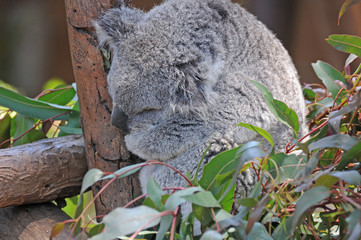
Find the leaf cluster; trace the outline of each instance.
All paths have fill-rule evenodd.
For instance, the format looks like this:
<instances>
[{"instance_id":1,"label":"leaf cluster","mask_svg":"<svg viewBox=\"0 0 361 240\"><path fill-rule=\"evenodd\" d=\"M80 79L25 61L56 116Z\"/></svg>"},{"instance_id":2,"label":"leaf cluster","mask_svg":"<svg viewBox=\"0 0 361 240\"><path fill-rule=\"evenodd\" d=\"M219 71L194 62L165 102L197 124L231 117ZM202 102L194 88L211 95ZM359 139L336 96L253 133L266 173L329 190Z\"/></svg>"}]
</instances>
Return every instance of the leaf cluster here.
<instances>
[{"instance_id":1,"label":"leaf cluster","mask_svg":"<svg viewBox=\"0 0 361 240\"><path fill-rule=\"evenodd\" d=\"M5 84L1 84L0 89L0 120L0 148L25 144L41 139L49 137L60 136L71 134L81 134L80 121L79 122L80 114L75 85L58 85L53 89L45 90L33 99L24 96L18 93ZM51 79L48 84L51 83Z\"/></svg>"},{"instance_id":2,"label":"leaf cluster","mask_svg":"<svg viewBox=\"0 0 361 240\"><path fill-rule=\"evenodd\" d=\"M361 130L360 122L361 88L360 77L361 65L352 73L350 63L361 58L361 39L355 36L341 35L332 35L326 40L335 48L350 54L341 73L326 62L319 61L312 66L324 85L307 85L303 91L310 111L308 115L310 132L305 136L297 136L299 126L297 116L294 111L278 100L260 83L251 81L262 92L270 109L280 121L294 130L295 140L287 146L286 152L266 154L261 143L253 141L221 153L204 166L202 176L198 179L198 170L193 176L181 174L178 170L168 166L187 180L189 186L175 186L168 188L161 188L152 176L149 180L146 193L123 207L114 209L97 224L95 220L87 221L84 213L90 206L92 202L85 206L79 201L76 219L57 224L52 234L56 235L66 223L72 223L74 235L80 233L82 229L91 229L88 233L91 239L206 239L359 239L361 235L361 194L360 190ZM113 182L117 179L139 171L142 167L156 164L167 165L156 160L126 167L110 174L97 169L91 169L84 178L81 196L87 188L98 181L109 181L93 199L95 199ZM245 198L235 199L236 178L247 169L252 169L258 180L251 193ZM247 123L240 123L238 127L245 127L259 133L273 148L274 140L267 131ZM181 209L187 204L192 206L192 212L183 216ZM133 203L142 199L142 206L127 208Z\"/></svg>"}]
</instances>

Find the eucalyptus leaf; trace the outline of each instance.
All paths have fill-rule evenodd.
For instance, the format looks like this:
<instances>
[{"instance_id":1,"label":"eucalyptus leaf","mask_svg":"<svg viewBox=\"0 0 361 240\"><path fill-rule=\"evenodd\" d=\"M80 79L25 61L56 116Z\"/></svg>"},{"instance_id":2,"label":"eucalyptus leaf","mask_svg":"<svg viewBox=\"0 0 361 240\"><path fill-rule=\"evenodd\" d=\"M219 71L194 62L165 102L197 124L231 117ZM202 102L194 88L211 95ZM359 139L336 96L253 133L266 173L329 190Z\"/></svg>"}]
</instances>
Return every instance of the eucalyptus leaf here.
<instances>
[{"instance_id":1,"label":"eucalyptus leaf","mask_svg":"<svg viewBox=\"0 0 361 240\"><path fill-rule=\"evenodd\" d=\"M214 207L221 207L220 205L211 192L207 191L203 191L194 194L183 196L183 198L192 203L203 207L213 208Z\"/></svg>"},{"instance_id":2,"label":"eucalyptus leaf","mask_svg":"<svg viewBox=\"0 0 361 240\"><path fill-rule=\"evenodd\" d=\"M63 133L70 134L79 135L83 134L82 128L77 128L67 127L63 126L65 127L58 127Z\"/></svg>"},{"instance_id":3,"label":"eucalyptus leaf","mask_svg":"<svg viewBox=\"0 0 361 240\"><path fill-rule=\"evenodd\" d=\"M360 57L361 57L361 38L356 36L350 35L341 35L333 34L335 35L330 35L328 39L326 41L336 49L343 52L352 53Z\"/></svg>"},{"instance_id":4,"label":"eucalyptus leaf","mask_svg":"<svg viewBox=\"0 0 361 240\"><path fill-rule=\"evenodd\" d=\"M308 161L306 165L296 177L296 178L300 178L305 177L311 175L312 171L317 167L319 160L319 153L317 150Z\"/></svg>"},{"instance_id":5,"label":"eucalyptus leaf","mask_svg":"<svg viewBox=\"0 0 361 240\"><path fill-rule=\"evenodd\" d=\"M314 70L318 77L322 80L324 84L331 93L332 97L335 101L337 95L340 91L341 87L335 83L335 80L338 80L342 82L345 82L344 78L341 73L334 68L330 65L329 64L319 60L315 63L311 64ZM340 103L341 100L343 95L341 93L335 102Z\"/></svg>"},{"instance_id":6,"label":"eucalyptus leaf","mask_svg":"<svg viewBox=\"0 0 361 240\"><path fill-rule=\"evenodd\" d=\"M38 130L34 129L34 119L23 115L18 113L15 118L16 131L15 132L14 137L14 141L13 146L17 146L33 142L38 140L43 139L46 137L44 133Z\"/></svg>"},{"instance_id":7,"label":"eucalyptus leaf","mask_svg":"<svg viewBox=\"0 0 361 240\"><path fill-rule=\"evenodd\" d=\"M246 123L240 123L236 125L239 126L247 128L259 134L263 137L270 143L273 148L274 145L274 141L271 135L265 130L256 126Z\"/></svg>"},{"instance_id":8,"label":"eucalyptus leaf","mask_svg":"<svg viewBox=\"0 0 361 240\"><path fill-rule=\"evenodd\" d=\"M360 223L361 213L359 209L355 209L354 211L350 213L350 214L346 219L347 223L348 223L347 227L349 232L351 232L351 236L347 239L360 239L360 231L359 231L361 228Z\"/></svg>"},{"instance_id":9,"label":"eucalyptus leaf","mask_svg":"<svg viewBox=\"0 0 361 240\"><path fill-rule=\"evenodd\" d=\"M309 145L309 148L310 152L316 149L333 148L339 148L347 151L352 148L355 144L359 143L360 141L358 138L343 134L335 134L337 135L333 135L325 137L317 141L313 142Z\"/></svg>"},{"instance_id":10,"label":"eucalyptus leaf","mask_svg":"<svg viewBox=\"0 0 361 240\"><path fill-rule=\"evenodd\" d=\"M104 172L98 169L92 169L88 171L84 177L82 182L82 186L80 194L84 193L86 190L96 182L100 180L104 174Z\"/></svg>"},{"instance_id":11,"label":"eucalyptus leaf","mask_svg":"<svg viewBox=\"0 0 361 240\"><path fill-rule=\"evenodd\" d=\"M356 185L361 185L361 177L359 172L355 170L347 170L349 171L344 171L340 172L336 171L329 174L330 175L338 178L343 180L344 181L348 182L349 184Z\"/></svg>"},{"instance_id":12,"label":"eucalyptus leaf","mask_svg":"<svg viewBox=\"0 0 361 240\"><path fill-rule=\"evenodd\" d=\"M101 180L110 179L114 178L118 176L118 178L123 178L125 177L133 174L140 170L144 165L144 163L137 163L139 164L130 165L122 168L116 171L112 174L106 176L101 179Z\"/></svg>"},{"instance_id":13,"label":"eucalyptus leaf","mask_svg":"<svg viewBox=\"0 0 361 240\"><path fill-rule=\"evenodd\" d=\"M296 208L293 216L292 217L292 233L301 220L302 215L310 208L315 205L319 203L330 195L330 190L323 186L318 186L312 188L304 193L301 198L297 201Z\"/></svg>"},{"instance_id":14,"label":"eucalyptus leaf","mask_svg":"<svg viewBox=\"0 0 361 240\"><path fill-rule=\"evenodd\" d=\"M286 239L293 239L289 236L292 236L294 230L292 227L292 217L287 217L289 218L283 218L283 220L281 222L272 233L272 238L275 239Z\"/></svg>"},{"instance_id":15,"label":"eucalyptus leaf","mask_svg":"<svg viewBox=\"0 0 361 240\"><path fill-rule=\"evenodd\" d=\"M199 185L203 188L211 191L216 185L216 177L234 170L236 168L237 164L237 154L239 147L233 149L225 151L219 154L213 158L204 166L202 176L200 180L199 181Z\"/></svg>"},{"instance_id":16,"label":"eucalyptus leaf","mask_svg":"<svg viewBox=\"0 0 361 240\"><path fill-rule=\"evenodd\" d=\"M180 238L184 240L193 240L193 234L194 218L193 213L191 213L183 219L181 224L180 231Z\"/></svg>"},{"instance_id":17,"label":"eucalyptus leaf","mask_svg":"<svg viewBox=\"0 0 361 240\"><path fill-rule=\"evenodd\" d=\"M141 229L146 229L158 225L160 221L160 214L157 210L144 206L140 206L133 208L117 208L113 210L103 218L102 222L105 226L104 231L100 234L94 236L90 240L96 240L115 239L121 236L125 236L133 233Z\"/></svg>"},{"instance_id":18,"label":"eucalyptus leaf","mask_svg":"<svg viewBox=\"0 0 361 240\"><path fill-rule=\"evenodd\" d=\"M345 0L339 12L338 20L338 24L340 24L340 20L341 18L344 14L348 8L356 4L361 2L361 0Z\"/></svg>"},{"instance_id":19,"label":"eucalyptus leaf","mask_svg":"<svg viewBox=\"0 0 361 240\"><path fill-rule=\"evenodd\" d=\"M188 188L176 192L169 197L164 205L164 210L168 210L175 211L177 207L186 202L186 200L182 197L192 194L196 192L204 191L202 188L198 187L190 187L192 188ZM169 229L171 225L172 221L172 216L168 215L161 217L160 226L158 232L156 236L156 240L163 240L166 233Z\"/></svg>"},{"instance_id":20,"label":"eucalyptus leaf","mask_svg":"<svg viewBox=\"0 0 361 240\"><path fill-rule=\"evenodd\" d=\"M153 202L158 210L162 210L163 206L162 202L161 201L163 191L162 190L159 185L156 181L153 176L150 176L147 183L147 192L149 197Z\"/></svg>"},{"instance_id":21,"label":"eucalyptus leaf","mask_svg":"<svg viewBox=\"0 0 361 240\"><path fill-rule=\"evenodd\" d=\"M280 121L284 124L290 127L294 132L294 134L296 137L299 130L299 126L298 117L294 110L290 108L284 103L278 100L274 99L271 93L267 88L260 83L256 81L251 81L258 89L264 96L267 105L270 110L277 118Z\"/></svg>"},{"instance_id":22,"label":"eucalyptus leaf","mask_svg":"<svg viewBox=\"0 0 361 240\"><path fill-rule=\"evenodd\" d=\"M361 142L358 142L358 143L354 145L345 153L343 155L339 163L336 168L336 170L343 170L347 164L355 160L358 160L358 162L361 158Z\"/></svg>"},{"instance_id":23,"label":"eucalyptus leaf","mask_svg":"<svg viewBox=\"0 0 361 240\"><path fill-rule=\"evenodd\" d=\"M65 85L66 86L62 85L52 89L49 93L38 98L37 100L44 102L61 105L63 106L67 104L75 97L76 93L76 92L73 87Z\"/></svg>"},{"instance_id":24,"label":"eucalyptus leaf","mask_svg":"<svg viewBox=\"0 0 361 240\"><path fill-rule=\"evenodd\" d=\"M0 87L0 105L22 114L26 116L44 120L48 119L53 118L53 120L67 120L69 117L69 113L71 112L71 108L63 106L48 103L40 101L25 97L10 90Z\"/></svg>"},{"instance_id":25,"label":"eucalyptus leaf","mask_svg":"<svg viewBox=\"0 0 361 240\"><path fill-rule=\"evenodd\" d=\"M351 53L347 59L346 59L345 63L345 67L349 66L352 62L358 58L358 56L352 53Z\"/></svg>"},{"instance_id":26,"label":"eucalyptus leaf","mask_svg":"<svg viewBox=\"0 0 361 240\"><path fill-rule=\"evenodd\" d=\"M212 230L207 230L202 236L200 239L201 240L222 240L223 238L221 234L216 231Z\"/></svg>"},{"instance_id":27,"label":"eucalyptus leaf","mask_svg":"<svg viewBox=\"0 0 361 240\"><path fill-rule=\"evenodd\" d=\"M283 153L280 153L270 156L270 160L268 161L267 168L268 172L270 173L273 178L278 179L279 182L282 182L288 179L292 179L293 178L303 169L306 164L305 159L305 157L296 155L294 154L287 155Z\"/></svg>"}]
</instances>

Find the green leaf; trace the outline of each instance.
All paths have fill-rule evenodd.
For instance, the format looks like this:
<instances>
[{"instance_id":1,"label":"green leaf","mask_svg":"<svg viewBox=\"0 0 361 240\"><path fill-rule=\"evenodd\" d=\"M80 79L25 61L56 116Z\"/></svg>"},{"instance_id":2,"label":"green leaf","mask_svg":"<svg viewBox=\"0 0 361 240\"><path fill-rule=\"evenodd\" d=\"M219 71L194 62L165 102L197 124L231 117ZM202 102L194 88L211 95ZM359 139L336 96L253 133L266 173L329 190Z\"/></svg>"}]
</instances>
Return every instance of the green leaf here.
<instances>
[{"instance_id":1,"label":"green leaf","mask_svg":"<svg viewBox=\"0 0 361 240\"><path fill-rule=\"evenodd\" d=\"M224 199L234 186L236 183L239 176L239 174L242 168L245 163L251 160L255 160L257 158L261 158L266 156L266 155L259 142L255 141L251 141L241 146L238 151L236 155L237 156L239 156L239 160L238 160L235 173L230 183L221 197L220 200Z\"/></svg>"},{"instance_id":2,"label":"green leaf","mask_svg":"<svg viewBox=\"0 0 361 240\"><path fill-rule=\"evenodd\" d=\"M15 141L14 142L13 146L17 146L33 142L37 140L44 139L45 137L44 133L38 130L32 129L34 126L34 119L30 118L18 113L15 118L16 130L14 135L14 139L21 137ZM25 134L23 133L28 132Z\"/></svg>"},{"instance_id":3,"label":"green leaf","mask_svg":"<svg viewBox=\"0 0 361 240\"><path fill-rule=\"evenodd\" d=\"M61 85L65 85L66 84L64 80L60 78L55 77L53 78L52 78L45 82L43 86L42 85L42 90L54 89L59 86Z\"/></svg>"},{"instance_id":4,"label":"green leaf","mask_svg":"<svg viewBox=\"0 0 361 240\"><path fill-rule=\"evenodd\" d=\"M310 101L314 101L316 97L317 94L313 91L313 89L305 87L304 89L303 87L303 94L306 100Z\"/></svg>"},{"instance_id":5,"label":"green leaf","mask_svg":"<svg viewBox=\"0 0 361 240\"><path fill-rule=\"evenodd\" d=\"M195 194L183 196L183 198L192 203L203 207L213 208L214 207L221 207L220 205L211 192L207 191L203 191L201 192L195 193Z\"/></svg>"},{"instance_id":6,"label":"green leaf","mask_svg":"<svg viewBox=\"0 0 361 240\"><path fill-rule=\"evenodd\" d=\"M61 105L63 106L69 103L75 96L76 92L73 87L65 85L63 85L57 87L47 94L40 97L37 100L44 102Z\"/></svg>"},{"instance_id":7,"label":"green leaf","mask_svg":"<svg viewBox=\"0 0 361 240\"><path fill-rule=\"evenodd\" d=\"M361 2L361 0L346 0L343 4L339 12L338 20L338 24L340 24L340 20L343 15L350 6L351 8L351 6Z\"/></svg>"},{"instance_id":8,"label":"green leaf","mask_svg":"<svg viewBox=\"0 0 361 240\"><path fill-rule=\"evenodd\" d=\"M343 52L352 53L358 56L359 57L361 57L361 38L356 36L348 35L338 35L334 34L336 35L330 35L328 39L327 40L328 43L338 50Z\"/></svg>"},{"instance_id":9,"label":"green leaf","mask_svg":"<svg viewBox=\"0 0 361 240\"><path fill-rule=\"evenodd\" d=\"M116 178L114 177L118 176L118 178L123 178L133 174L140 170L144 165L144 163L138 163L140 164L136 164L124 167L116 171L112 174L106 176L101 179L102 180Z\"/></svg>"},{"instance_id":10,"label":"green leaf","mask_svg":"<svg viewBox=\"0 0 361 240\"><path fill-rule=\"evenodd\" d=\"M220 222L228 219L232 219L233 217L233 215L221 208L222 209L216 209L214 210L215 214L215 218L217 222Z\"/></svg>"},{"instance_id":11,"label":"green leaf","mask_svg":"<svg viewBox=\"0 0 361 240\"><path fill-rule=\"evenodd\" d=\"M337 95L341 88L340 86L335 83L335 80L338 80L342 82L345 82L344 78L341 73L334 68L330 65L329 64L319 60L315 63L311 63L314 70L318 77L319 78L323 81L323 83L331 94L332 94L332 98L335 100ZM340 94L336 101L339 104L344 94Z\"/></svg>"},{"instance_id":12,"label":"green leaf","mask_svg":"<svg viewBox=\"0 0 361 240\"><path fill-rule=\"evenodd\" d=\"M104 229L105 225L103 224L97 224L97 225L90 229L89 234L88 232L88 237L92 237L101 233Z\"/></svg>"},{"instance_id":13,"label":"green leaf","mask_svg":"<svg viewBox=\"0 0 361 240\"><path fill-rule=\"evenodd\" d=\"M240 123L236 125L239 126L247 128L259 134L263 137L270 143L273 148L274 145L274 141L272 137L267 131L263 129L247 123Z\"/></svg>"},{"instance_id":14,"label":"green leaf","mask_svg":"<svg viewBox=\"0 0 361 240\"><path fill-rule=\"evenodd\" d=\"M264 96L267 105L270 110L276 117L279 121L288 126L294 131L294 134L296 137L299 130L299 126L298 117L294 110L290 108L284 103L278 100L274 99L271 93L272 92L269 92L267 88L260 83L256 81L251 80L251 81L259 90Z\"/></svg>"},{"instance_id":15,"label":"green leaf","mask_svg":"<svg viewBox=\"0 0 361 240\"><path fill-rule=\"evenodd\" d=\"M71 112L71 108L53 104L43 102L35 100L25 97L7 89L0 87L0 105L22 114L26 116L44 120L54 117L53 121L54 120L67 120L69 117L69 113Z\"/></svg>"},{"instance_id":16,"label":"green leaf","mask_svg":"<svg viewBox=\"0 0 361 240\"><path fill-rule=\"evenodd\" d=\"M334 135L328 136L321 139L310 144L309 147L310 152L316 149L333 148L339 148L347 151L351 149L354 145L360 142L360 140L355 137L352 137L348 135L340 134L336 134Z\"/></svg>"},{"instance_id":17,"label":"green leaf","mask_svg":"<svg viewBox=\"0 0 361 240\"><path fill-rule=\"evenodd\" d=\"M323 186L327 188L332 188L330 187L338 181L338 178L333 176L327 175L323 175L319 177L316 181L314 185L315 187L318 186Z\"/></svg>"},{"instance_id":18,"label":"green leaf","mask_svg":"<svg viewBox=\"0 0 361 240\"><path fill-rule=\"evenodd\" d=\"M237 200L238 205L241 205L247 207L255 207L258 202L255 198L244 198Z\"/></svg>"},{"instance_id":19,"label":"green leaf","mask_svg":"<svg viewBox=\"0 0 361 240\"><path fill-rule=\"evenodd\" d=\"M254 226L261 217L263 211L270 199L270 198L269 194L266 194L256 205L248 218L248 220L246 230L246 234L248 234L252 231Z\"/></svg>"},{"instance_id":20,"label":"green leaf","mask_svg":"<svg viewBox=\"0 0 361 240\"><path fill-rule=\"evenodd\" d=\"M330 175L338 178L343 180L344 181L348 182L349 184L356 185L360 185L361 183L361 177L359 172L355 170L348 170L350 171L337 172L333 172L328 175Z\"/></svg>"},{"instance_id":21,"label":"green leaf","mask_svg":"<svg viewBox=\"0 0 361 240\"><path fill-rule=\"evenodd\" d=\"M157 209L155 208L157 208L153 202L148 196L147 198L145 198L142 204L142 205L147 206L151 208ZM161 201L162 203L165 202L166 202L166 201L169 197L170 195L168 194L164 194L166 195L162 195Z\"/></svg>"},{"instance_id":22,"label":"green leaf","mask_svg":"<svg viewBox=\"0 0 361 240\"><path fill-rule=\"evenodd\" d=\"M180 239L185 240L193 240L193 234L194 218L193 213L190 213L189 215L184 218L181 224L180 231Z\"/></svg>"},{"instance_id":23,"label":"green leaf","mask_svg":"<svg viewBox=\"0 0 361 240\"><path fill-rule=\"evenodd\" d=\"M104 172L98 169L92 169L88 171L84 177L82 182L82 186L80 194L84 193L86 190L96 182L100 180L104 174Z\"/></svg>"},{"instance_id":24,"label":"green leaf","mask_svg":"<svg viewBox=\"0 0 361 240\"><path fill-rule=\"evenodd\" d=\"M199 181L199 185L203 188L210 191L216 187L216 177L220 175L225 174L231 171L234 171L237 165L237 161L236 156L238 151L240 147L238 147L233 149L225 151L219 154L212 159L211 158L210 162L205 165L203 169L203 173L201 178Z\"/></svg>"},{"instance_id":25,"label":"green leaf","mask_svg":"<svg viewBox=\"0 0 361 240\"><path fill-rule=\"evenodd\" d=\"M337 167L336 166L336 170L343 170L347 164L355 160L360 160L361 158L361 142L358 142L349 149L342 157Z\"/></svg>"},{"instance_id":26,"label":"green leaf","mask_svg":"<svg viewBox=\"0 0 361 240\"><path fill-rule=\"evenodd\" d=\"M147 189L148 197L152 200L155 205L157 209L161 211L163 209L163 205L161 201L163 191L162 190L159 185L156 181L153 176L150 176L147 183Z\"/></svg>"},{"instance_id":27,"label":"green leaf","mask_svg":"<svg viewBox=\"0 0 361 240\"><path fill-rule=\"evenodd\" d=\"M348 231L352 233L350 234L355 234L352 232L356 230L354 229L361 229L360 224L361 214L360 210L356 208L353 212L351 212L349 216L346 218ZM355 232L356 238L347 238L350 239L359 239L360 235L360 233L356 234Z\"/></svg>"},{"instance_id":28,"label":"green leaf","mask_svg":"<svg viewBox=\"0 0 361 240\"><path fill-rule=\"evenodd\" d=\"M167 210L175 211L175 209L186 201L183 196L187 196L195 193L196 192L200 192L204 191L202 188L198 187L192 187L179 191L178 191L171 195L166 202L164 206L166 211Z\"/></svg>"},{"instance_id":29,"label":"green leaf","mask_svg":"<svg viewBox=\"0 0 361 240\"><path fill-rule=\"evenodd\" d=\"M84 133L83 132L81 128L77 128L67 127L63 126L65 127L57 127L64 133L71 134L78 135L76 134L80 135Z\"/></svg>"},{"instance_id":30,"label":"green leaf","mask_svg":"<svg viewBox=\"0 0 361 240\"><path fill-rule=\"evenodd\" d=\"M221 185L226 183L227 181L231 180L234 174L235 174L235 170L232 170L232 171L222 174L217 175L216 178L216 187L221 186Z\"/></svg>"},{"instance_id":31,"label":"green leaf","mask_svg":"<svg viewBox=\"0 0 361 240\"><path fill-rule=\"evenodd\" d=\"M213 216L211 211L210 208L200 207L202 206L192 204L192 210L193 214L197 220L201 223L201 231L203 232L206 230L213 220Z\"/></svg>"},{"instance_id":32,"label":"green leaf","mask_svg":"<svg viewBox=\"0 0 361 240\"><path fill-rule=\"evenodd\" d=\"M140 206L133 208L117 208L112 211L104 217L102 222L105 226L104 230L102 233L91 238L91 240L116 239L121 236L131 234L141 229L146 229L158 225L160 221L160 214L157 210L144 206Z\"/></svg>"},{"instance_id":33,"label":"green leaf","mask_svg":"<svg viewBox=\"0 0 361 240\"><path fill-rule=\"evenodd\" d=\"M11 127L11 120L12 120L9 114L7 114L1 118L0 121L0 144L7 140L9 140L11 137L10 133ZM8 142L0 146L0 148L5 148L9 146L10 142Z\"/></svg>"},{"instance_id":34,"label":"green leaf","mask_svg":"<svg viewBox=\"0 0 361 240\"><path fill-rule=\"evenodd\" d=\"M168 199L164 205L164 210L168 210L175 211L175 209L186 201L183 197L200 191L204 191L202 188L198 187L191 187L180 191L178 191L171 195ZM172 216L168 215L161 217L160 225L157 236L156 235L156 240L163 240L166 233L169 229L171 225L172 220Z\"/></svg>"},{"instance_id":35,"label":"green leaf","mask_svg":"<svg viewBox=\"0 0 361 240\"><path fill-rule=\"evenodd\" d=\"M273 240L273 239L268 233L268 232L264 226L264 225L258 222L255 222L251 231L247 236L247 239L264 240ZM244 239L246 239L245 237Z\"/></svg>"},{"instance_id":36,"label":"green leaf","mask_svg":"<svg viewBox=\"0 0 361 240\"><path fill-rule=\"evenodd\" d=\"M289 239L292 235L294 230L292 228L292 217L287 217L289 218L283 218L281 222L274 231L272 235L272 238L275 239Z\"/></svg>"},{"instance_id":37,"label":"green leaf","mask_svg":"<svg viewBox=\"0 0 361 240\"><path fill-rule=\"evenodd\" d=\"M330 195L330 191L326 187L320 186L316 187L314 187L304 193L301 198L297 201L296 208L293 216L292 217L292 233L300 221L303 214L310 208L315 205L319 203Z\"/></svg>"},{"instance_id":38,"label":"green leaf","mask_svg":"<svg viewBox=\"0 0 361 240\"><path fill-rule=\"evenodd\" d=\"M319 153L317 150L307 162L305 167L297 174L296 178L301 178L306 177L310 175L311 175L312 171L317 167L319 160Z\"/></svg>"},{"instance_id":39,"label":"green leaf","mask_svg":"<svg viewBox=\"0 0 361 240\"><path fill-rule=\"evenodd\" d=\"M200 239L201 240L222 240L223 238L221 234L214 230L207 230L202 236Z\"/></svg>"},{"instance_id":40,"label":"green leaf","mask_svg":"<svg viewBox=\"0 0 361 240\"><path fill-rule=\"evenodd\" d=\"M279 182L282 182L288 179L290 179L294 178L296 174L298 174L305 165L306 164L305 160L306 159L301 156L295 155L296 154L287 155L283 153L280 153L270 156L270 160L268 161L267 168L266 168L271 175L275 179L279 178Z\"/></svg>"}]
</instances>

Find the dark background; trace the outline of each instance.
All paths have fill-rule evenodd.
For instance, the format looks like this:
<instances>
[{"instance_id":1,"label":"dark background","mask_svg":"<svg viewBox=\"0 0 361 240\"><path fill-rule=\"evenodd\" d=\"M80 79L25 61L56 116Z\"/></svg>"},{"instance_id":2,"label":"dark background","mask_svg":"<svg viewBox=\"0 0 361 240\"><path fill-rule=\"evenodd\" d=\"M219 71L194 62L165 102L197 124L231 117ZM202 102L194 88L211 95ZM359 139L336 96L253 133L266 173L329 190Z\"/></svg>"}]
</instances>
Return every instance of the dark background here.
<instances>
[{"instance_id":1,"label":"dark background","mask_svg":"<svg viewBox=\"0 0 361 240\"><path fill-rule=\"evenodd\" d=\"M34 96L39 92L44 82L54 77L62 78L68 83L74 82L71 66L70 52L68 44L64 0L0 0L0 79L12 84L19 88L22 92L30 96ZM293 58L300 75L301 81L309 83L318 81L310 64L320 59L330 63L336 68L341 70L348 55L336 51L326 43L325 39L331 34L352 34L361 36L361 4L355 6L347 11L341 22L340 26L337 26L338 11L345 0L240 0L236 1L254 14L272 30L276 33L288 50ZM154 4L159 4L162 0L133 0L132 5L148 11Z\"/></svg>"}]
</instances>

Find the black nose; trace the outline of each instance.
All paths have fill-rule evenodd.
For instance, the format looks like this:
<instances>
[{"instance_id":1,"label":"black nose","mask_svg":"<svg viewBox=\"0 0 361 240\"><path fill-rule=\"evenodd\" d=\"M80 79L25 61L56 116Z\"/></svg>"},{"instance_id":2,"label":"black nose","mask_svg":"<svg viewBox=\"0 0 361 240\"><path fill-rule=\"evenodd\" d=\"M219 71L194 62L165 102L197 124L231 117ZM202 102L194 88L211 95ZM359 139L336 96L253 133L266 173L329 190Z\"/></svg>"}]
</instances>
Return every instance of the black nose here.
<instances>
[{"instance_id":1,"label":"black nose","mask_svg":"<svg viewBox=\"0 0 361 240\"><path fill-rule=\"evenodd\" d=\"M116 107L114 107L111 116L111 121L112 125L113 125L120 129L123 134L125 135L129 133L128 122L128 117L123 111Z\"/></svg>"}]
</instances>

